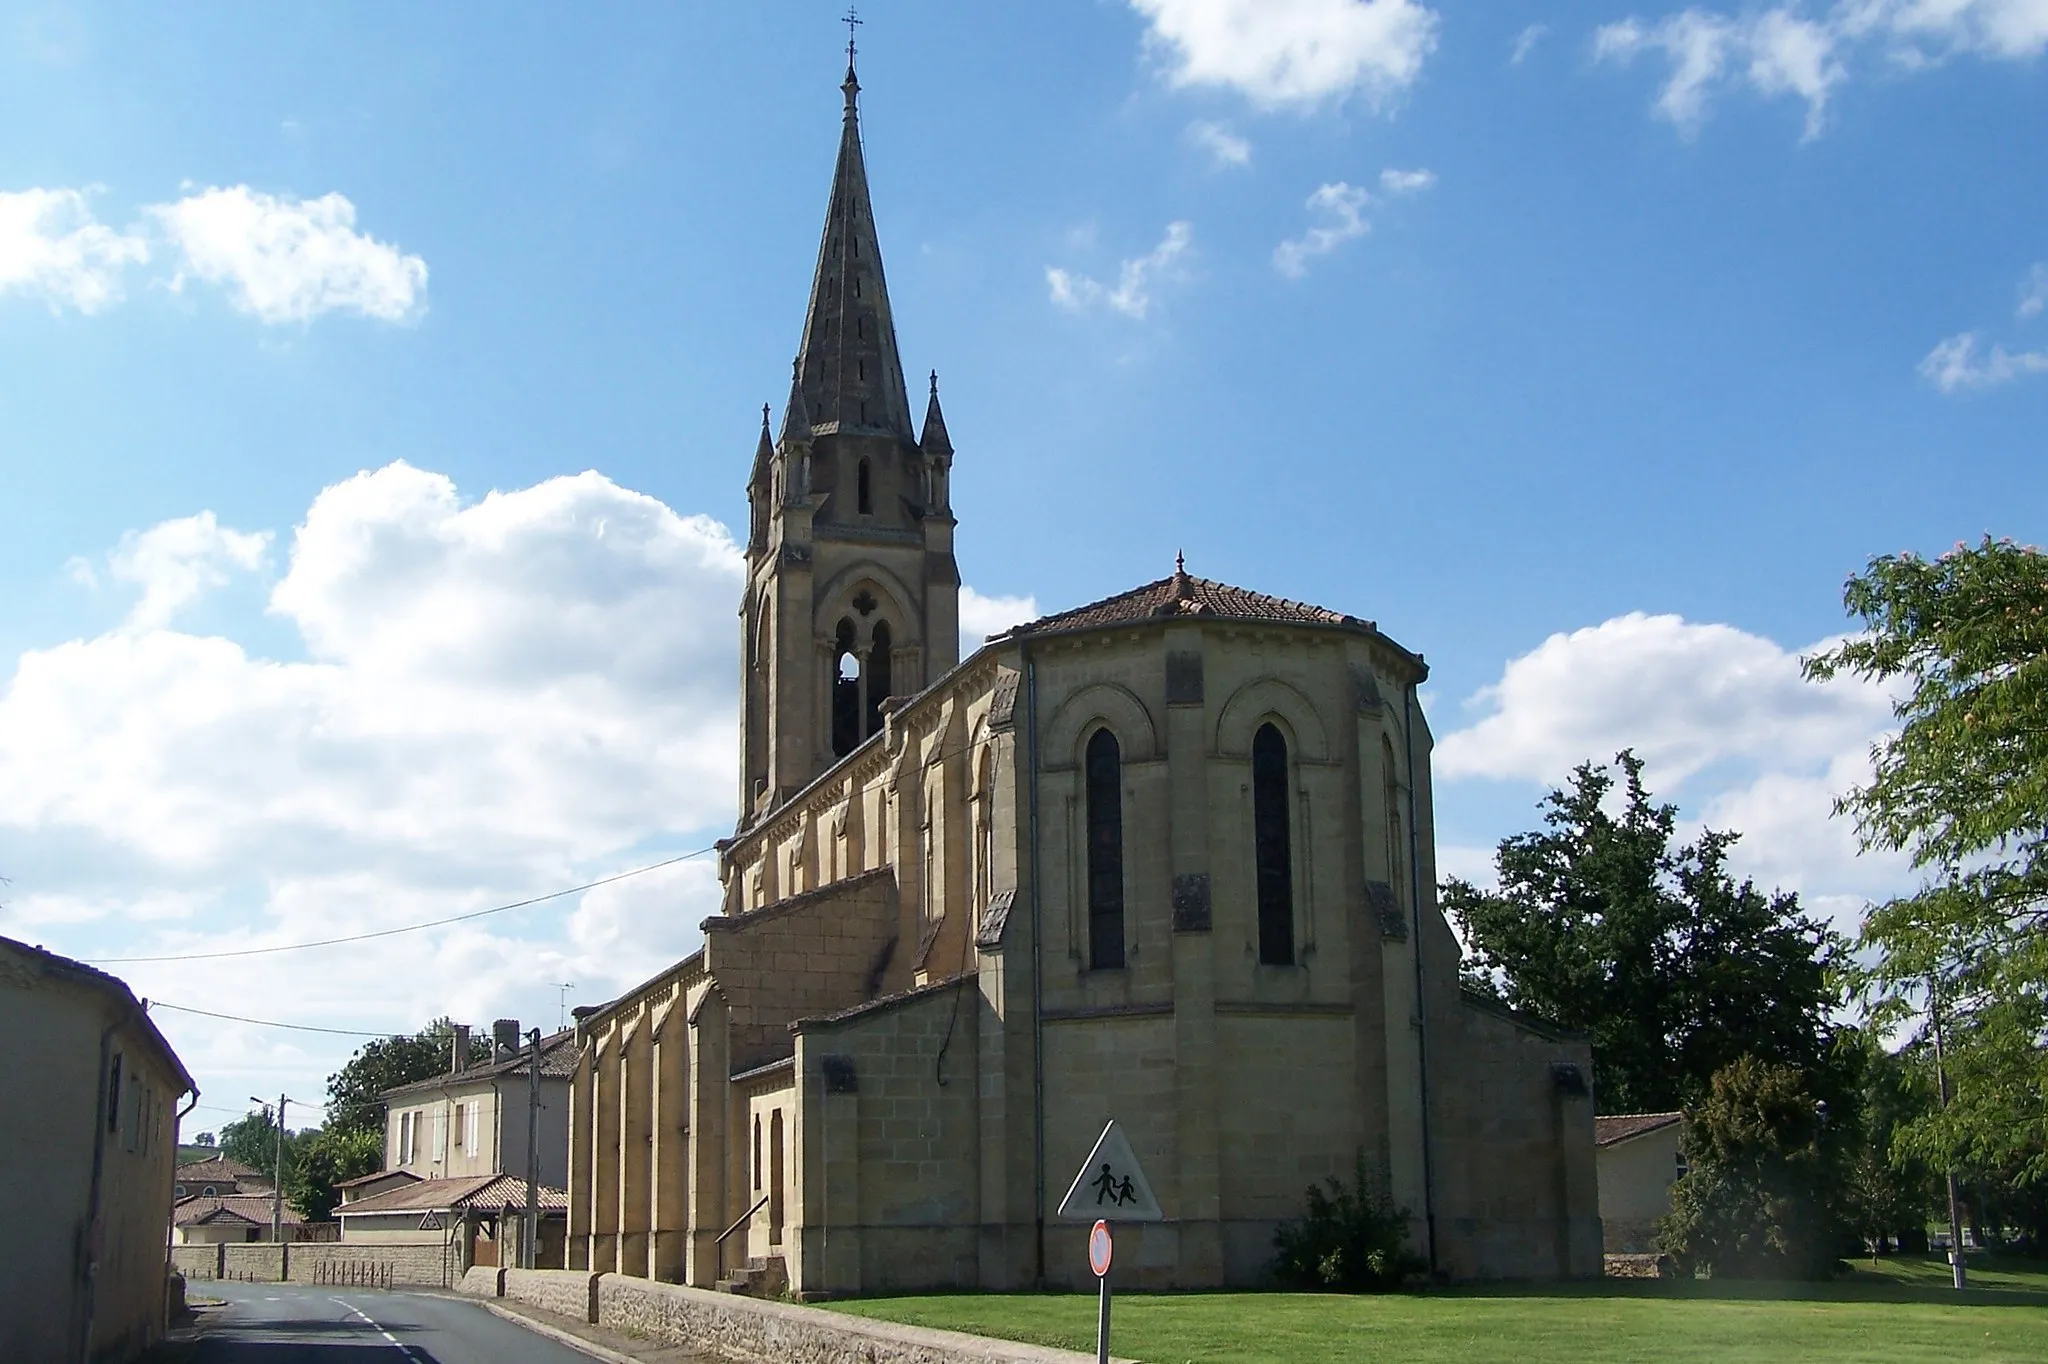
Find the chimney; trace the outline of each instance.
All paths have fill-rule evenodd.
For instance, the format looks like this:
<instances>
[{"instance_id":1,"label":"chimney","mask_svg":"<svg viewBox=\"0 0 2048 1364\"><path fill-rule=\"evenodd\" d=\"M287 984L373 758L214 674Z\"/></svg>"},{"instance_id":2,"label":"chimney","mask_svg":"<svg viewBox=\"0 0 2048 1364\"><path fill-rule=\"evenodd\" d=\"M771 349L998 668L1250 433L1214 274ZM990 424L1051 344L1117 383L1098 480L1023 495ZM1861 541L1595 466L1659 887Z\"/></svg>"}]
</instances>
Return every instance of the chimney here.
<instances>
[{"instance_id":1,"label":"chimney","mask_svg":"<svg viewBox=\"0 0 2048 1364\"><path fill-rule=\"evenodd\" d=\"M499 1019L493 1023L494 1060L502 1060L518 1051L520 1044L519 1022L515 1019Z\"/></svg>"},{"instance_id":2,"label":"chimney","mask_svg":"<svg viewBox=\"0 0 2048 1364\"><path fill-rule=\"evenodd\" d=\"M457 1024L452 1027L453 1036L451 1049L450 1074L458 1074L467 1067L469 1046L470 1029L468 1025Z\"/></svg>"}]
</instances>

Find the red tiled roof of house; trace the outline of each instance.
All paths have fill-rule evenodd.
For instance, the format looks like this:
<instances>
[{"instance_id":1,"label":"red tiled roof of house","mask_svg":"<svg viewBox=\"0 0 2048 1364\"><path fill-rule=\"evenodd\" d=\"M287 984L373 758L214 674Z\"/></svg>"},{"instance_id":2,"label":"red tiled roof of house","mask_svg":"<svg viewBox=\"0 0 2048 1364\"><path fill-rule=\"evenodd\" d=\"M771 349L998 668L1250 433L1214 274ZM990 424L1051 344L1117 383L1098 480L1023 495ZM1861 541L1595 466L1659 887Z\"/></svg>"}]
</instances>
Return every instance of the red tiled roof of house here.
<instances>
[{"instance_id":1,"label":"red tiled roof of house","mask_svg":"<svg viewBox=\"0 0 2048 1364\"><path fill-rule=\"evenodd\" d=\"M225 1156L215 1156L205 1159L184 1163L176 1167L174 1177L177 1182L231 1181L255 1179L269 1183L268 1177L238 1161Z\"/></svg>"},{"instance_id":2,"label":"red tiled roof of house","mask_svg":"<svg viewBox=\"0 0 2048 1364\"><path fill-rule=\"evenodd\" d=\"M523 1046L518 1052L499 1060L475 1063L462 1071L442 1074L382 1091L379 1098L421 1092L430 1092L447 1086L466 1085L502 1076L526 1074L529 1051ZM570 1079L574 1075L577 1059L573 1029L565 1029L541 1039L541 1075L545 1078Z\"/></svg>"},{"instance_id":3,"label":"red tiled roof of house","mask_svg":"<svg viewBox=\"0 0 2048 1364\"><path fill-rule=\"evenodd\" d=\"M385 1179L400 1178L411 1181L419 1181L422 1177L406 1170L381 1170L336 1183L334 1187L339 1190L357 1187Z\"/></svg>"},{"instance_id":4,"label":"red tiled roof of house","mask_svg":"<svg viewBox=\"0 0 2048 1364\"><path fill-rule=\"evenodd\" d=\"M509 1175L483 1175L423 1180L341 1205L335 1210L338 1217L387 1213L422 1212L471 1208L496 1210L508 1204L523 1208L526 1198L526 1181ZM547 1211L567 1211L568 1192L541 1185L537 1190L537 1207Z\"/></svg>"},{"instance_id":5,"label":"red tiled roof of house","mask_svg":"<svg viewBox=\"0 0 2048 1364\"><path fill-rule=\"evenodd\" d=\"M256 1195L230 1195L215 1197L194 1195L178 1201L173 1208L173 1225L188 1225L201 1224L227 1217L235 1218L257 1225L269 1226L274 1202L269 1194ZM281 1209L282 1225L299 1226L303 1220L286 1202Z\"/></svg>"},{"instance_id":6,"label":"red tiled roof of house","mask_svg":"<svg viewBox=\"0 0 2048 1364\"><path fill-rule=\"evenodd\" d=\"M1684 1114L1680 1112L1608 1115L1595 1117L1595 1134L1596 1146L1604 1147L1682 1122Z\"/></svg>"}]
</instances>

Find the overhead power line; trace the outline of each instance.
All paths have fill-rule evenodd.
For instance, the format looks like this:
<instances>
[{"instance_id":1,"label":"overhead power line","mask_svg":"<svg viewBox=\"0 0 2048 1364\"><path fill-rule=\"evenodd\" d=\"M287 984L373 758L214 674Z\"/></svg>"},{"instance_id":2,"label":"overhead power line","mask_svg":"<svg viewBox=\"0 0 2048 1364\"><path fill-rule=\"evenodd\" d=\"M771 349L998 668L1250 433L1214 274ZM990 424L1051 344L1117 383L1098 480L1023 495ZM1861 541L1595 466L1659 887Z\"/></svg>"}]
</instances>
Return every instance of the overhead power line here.
<instances>
[{"instance_id":1,"label":"overhead power line","mask_svg":"<svg viewBox=\"0 0 2048 1364\"><path fill-rule=\"evenodd\" d=\"M165 1009L217 1019L250 1024L263 1027L353 1037L380 1039L411 1035L393 1031L378 1032L293 1024L234 1015L172 1004L159 999L153 999L149 1001L150 1010Z\"/></svg>"},{"instance_id":2,"label":"overhead power line","mask_svg":"<svg viewBox=\"0 0 2048 1364\"><path fill-rule=\"evenodd\" d=\"M717 851L713 845L661 861L608 876L580 885L494 907L398 927L316 941L222 951L86 959L94 965L177 962L251 957L342 945L396 936L442 926L479 919L569 896L675 865Z\"/></svg>"}]
</instances>

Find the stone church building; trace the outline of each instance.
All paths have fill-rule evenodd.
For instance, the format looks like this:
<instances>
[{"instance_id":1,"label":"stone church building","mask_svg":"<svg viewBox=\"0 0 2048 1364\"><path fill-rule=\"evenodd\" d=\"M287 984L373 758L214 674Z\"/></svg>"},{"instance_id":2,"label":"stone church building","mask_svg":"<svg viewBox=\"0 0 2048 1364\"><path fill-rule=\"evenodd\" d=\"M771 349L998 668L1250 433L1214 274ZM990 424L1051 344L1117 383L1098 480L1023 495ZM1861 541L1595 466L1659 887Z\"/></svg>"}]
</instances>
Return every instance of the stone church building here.
<instances>
[{"instance_id":1,"label":"stone church building","mask_svg":"<svg viewBox=\"0 0 2048 1364\"><path fill-rule=\"evenodd\" d=\"M1601 1265L1587 1043L1460 992L1458 947L1435 901L1429 734L1415 696L1425 663L1363 618L1205 580L1183 572L1010 630L959 660L951 443L933 378L921 428L914 427L864 169L854 73L848 69L840 149L799 354L778 436L764 423L748 484L739 829L720 849L724 904L698 952L604 1007L578 1011L570 1173L572 1266L702 1285L768 1263L804 1297L949 1286L1000 1289L1085 1282L1084 1227L1052 1214L1107 1119L1124 1127L1168 1220L1118 1231L1119 1282L1159 1288L1254 1284L1267 1268L1277 1223L1301 1213L1306 1185L1365 1166L1438 1274L1452 1279L1598 1275Z\"/></svg>"}]
</instances>

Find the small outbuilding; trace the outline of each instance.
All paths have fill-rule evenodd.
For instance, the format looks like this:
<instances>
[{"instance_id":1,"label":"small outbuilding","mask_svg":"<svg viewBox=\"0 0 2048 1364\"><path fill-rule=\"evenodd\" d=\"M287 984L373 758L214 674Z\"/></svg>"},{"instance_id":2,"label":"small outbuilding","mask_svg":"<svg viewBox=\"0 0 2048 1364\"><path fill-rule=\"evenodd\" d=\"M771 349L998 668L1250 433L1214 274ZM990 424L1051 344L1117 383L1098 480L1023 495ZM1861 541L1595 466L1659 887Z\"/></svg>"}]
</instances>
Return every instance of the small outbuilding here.
<instances>
[{"instance_id":1,"label":"small outbuilding","mask_svg":"<svg viewBox=\"0 0 2048 1364\"><path fill-rule=\"evenodd\" d=\"M1656 1223L1671 1211L1671 1187L1686 1171L1681 1141L1684 1115L1680 1112L1603 1115L1595 1118L1595 1142L1599 1204L1605 1254L1646 1254L1658 1251Z\"/></svg>"}]
</instances>

